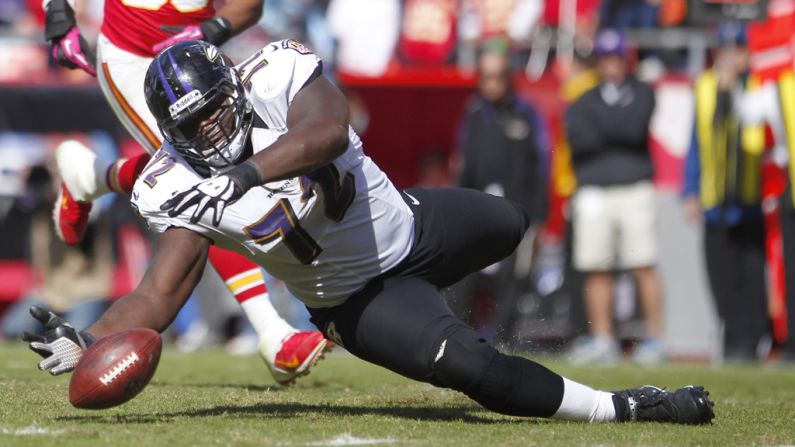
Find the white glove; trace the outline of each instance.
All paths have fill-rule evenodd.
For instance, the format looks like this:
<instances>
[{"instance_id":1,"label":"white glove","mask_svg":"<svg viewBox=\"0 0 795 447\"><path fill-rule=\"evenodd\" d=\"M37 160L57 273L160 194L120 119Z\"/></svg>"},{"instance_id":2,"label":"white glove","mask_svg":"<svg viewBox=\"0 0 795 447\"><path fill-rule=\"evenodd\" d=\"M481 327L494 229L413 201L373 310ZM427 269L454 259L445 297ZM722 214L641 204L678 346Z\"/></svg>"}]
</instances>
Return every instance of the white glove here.
<instances>
[{"instance_id":1,"label":"white glove","mask_svg":"<svg viewBox=\"0 0 795 447\"><path fill-rule=\"evenodd\" d=\"M30 349L45 358L38 365L39 370L48 372L52 375L58 375L72 371L82 355L84 350L94 341L90 334L77 332L70 323L51 312L47 311L36 306L32 306L29 311L33 317L44 325L47 330L44 335L33 334L28 332L23 333L22 339L28 342Z\"/></svg>"}]
</instances>

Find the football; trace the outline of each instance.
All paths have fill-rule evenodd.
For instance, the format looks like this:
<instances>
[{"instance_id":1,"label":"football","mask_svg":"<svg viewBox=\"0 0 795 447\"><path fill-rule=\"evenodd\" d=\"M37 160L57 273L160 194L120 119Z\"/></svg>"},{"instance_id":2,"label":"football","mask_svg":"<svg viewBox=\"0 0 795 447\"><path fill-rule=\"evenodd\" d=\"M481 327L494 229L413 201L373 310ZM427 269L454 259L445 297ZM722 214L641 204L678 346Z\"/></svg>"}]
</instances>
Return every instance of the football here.
<instances>
[{"instance_id":1,"label":"football","mask_svg":"<svg viewBox=\"0 0 795 447\"><path fill-rule=\"evenodd\" d=\"M137 328L116 333L101 339L90 346L78 362L72 374L69 389L69 400L74 407L85 409L101 409L116 406L128 401L140 393L154 374L161 354L162 342L159 334L152 329Z\"/></svg>"}]
</instances>

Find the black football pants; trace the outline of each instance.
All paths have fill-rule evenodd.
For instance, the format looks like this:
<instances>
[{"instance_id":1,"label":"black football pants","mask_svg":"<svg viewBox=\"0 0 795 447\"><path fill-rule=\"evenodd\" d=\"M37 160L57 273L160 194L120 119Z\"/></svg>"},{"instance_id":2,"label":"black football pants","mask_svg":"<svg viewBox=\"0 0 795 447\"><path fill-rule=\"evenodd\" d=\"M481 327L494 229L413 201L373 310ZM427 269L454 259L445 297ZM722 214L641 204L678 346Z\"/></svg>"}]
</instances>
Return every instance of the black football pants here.
<instances>
[{"instance_id":1,"label":"black football pants","mask_svg":"<svg viewBox=\"0 0 795 447\"><path fill-rule=\"evenodd\" d=\"M527 359L501 354L451 313L438 290L511 254L530 225L526 211L514 202L473 190L451 188L447 189L411 189L406 191L419 201L418 205L405 198L415 215L415 241L409 257L389 272L369 282L367 286L340 305L330 308L309 309L313 322L331 339L339 343L356 356L410 378L463 392L487 408L506 414L525 416L550 416L557 411L563 396L562 377Z\"/></svg>"}]
</instances>

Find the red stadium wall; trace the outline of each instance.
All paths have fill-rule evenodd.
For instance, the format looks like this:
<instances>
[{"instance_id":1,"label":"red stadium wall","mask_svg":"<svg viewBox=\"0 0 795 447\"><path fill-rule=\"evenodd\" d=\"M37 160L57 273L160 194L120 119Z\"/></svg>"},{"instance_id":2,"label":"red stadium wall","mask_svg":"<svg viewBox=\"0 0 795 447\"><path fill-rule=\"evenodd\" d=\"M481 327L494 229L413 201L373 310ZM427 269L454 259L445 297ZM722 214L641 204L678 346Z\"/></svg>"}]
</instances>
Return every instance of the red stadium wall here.
<instances>
[{"instance_id":1,"label":"red stadium wall","mask_svg":"<svg viewBox=\"0 0 795 447\"><path fill-rule=\"evenodd\" d=\"M352 103L360 100L365 105L369 118L368 128L361 135L365 145L365 150L389 175L398 188L410 187L416 183L418 176L418 167L423 155L431 150L441 150L448 154L454 151L457 127L468 100L475 91L475 79L473 75L452 70L429 70L405 68L375 79L341 75L339 79ZM516 81L519 94L533 102L548 119L550 125L554 127L562 113L562 105L558 93L559 84L552 76L530 84L520 76Z\"/></svg>"},{"instance_id":2,"label":"red stadium wall","mask_svg":"<svg viewBox=\"0 0 795 447\"><path fill-rule=\"evenodd\" d=\"M398 188L410 187L417 182L419 164L423 155L430 150L441 150L449 154L454 148L457 122L464 110L468 98L474 91L474 79L453 71L436 73L422 70L404 70L376 79L340 75L340 81L352 102L356 103L358 98L364 105L369 116L369 124L361 136L365 145L365 150L389 175Z\"/></svg>"}]
</instances>

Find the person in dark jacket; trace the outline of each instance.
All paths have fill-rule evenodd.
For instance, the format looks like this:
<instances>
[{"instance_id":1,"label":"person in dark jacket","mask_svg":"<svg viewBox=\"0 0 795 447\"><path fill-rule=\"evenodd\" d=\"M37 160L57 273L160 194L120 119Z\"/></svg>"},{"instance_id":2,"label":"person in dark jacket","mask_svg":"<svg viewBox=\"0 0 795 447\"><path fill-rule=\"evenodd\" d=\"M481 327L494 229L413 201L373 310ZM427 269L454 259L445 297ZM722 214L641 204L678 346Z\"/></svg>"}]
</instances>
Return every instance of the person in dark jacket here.
<instances>
[{"instance_id":1,"label":"person in dark jacket","mask_svg":"<svg viewBox=\"0 0 795 447\"><path fill-rule=\"evenodd\" d=\"M653 168L648 146L649 124L655 104L654 92L627 72L625 39L615 30L604 30L596 37L595 50L601 83L583 95L565 111L565 129L571 148L573 165L578 185L573 201L573 262L575 268L585 273L584 294L590 327L590 336L580 338L571 350L571 360L580 363L598 362L613 363L620 359L619 345L614 336L612 317L613 274L616 269L632 271L637 283L647 329L647 339L635 349L634 359L641 363L656 363L663 360L663 352L659 340L662 328L661 285L654 266L657 258L657 244L655 238L655 207L652 180Z\"/></svg>"},{"instance_id":2,"label":"person in dark jacket","mask_svg":"<svg viewBox=\"0 0 795 447\"><path fill-rule=\"evenodd\" d=\"M513 200L529 211L532 224L539 224L546 219L549 169L549 140L546 124L536 109L528 102L516 95L513 86L513 76L506 45L501 45L499 41L491 41L482 48L477 60L478 78L478 91L462 120L459 137L459 148L462 164L458 186L479 190ZM474 289L485 287L495 300L494 322L498 341L511 346L518 315L517 301L522 291L523 278L516 271L517 252L520 257L527 254L525 244L510 257L482 272L466 287L459 289L453 306L460 314L468 311Z\"/></svg>"}]
</instances>

